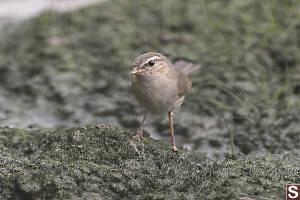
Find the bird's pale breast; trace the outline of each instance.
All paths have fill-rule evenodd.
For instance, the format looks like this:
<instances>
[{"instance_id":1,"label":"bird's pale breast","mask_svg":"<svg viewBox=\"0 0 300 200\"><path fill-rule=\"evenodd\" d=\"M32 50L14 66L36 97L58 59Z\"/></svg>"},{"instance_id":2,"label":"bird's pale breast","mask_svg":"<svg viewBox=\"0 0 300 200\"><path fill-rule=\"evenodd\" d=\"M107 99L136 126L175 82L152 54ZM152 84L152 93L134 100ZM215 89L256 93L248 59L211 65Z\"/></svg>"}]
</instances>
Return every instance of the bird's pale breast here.
<instances>
[{"instance_id":1,"label":"bird's pale breast","mask_svg":"<svg viewBox=\"0 0 300 200\"><path fill-rule=\"evenodd\" d=\"M147 111L151 113L158 114L165 113L173 110L181 105L183 101L184 96L178 94L178 84L177 79L170 79L169 77L159 73L155 74L147 75L135 75L132 77L131 86L133 92L136 98L139 102Z\"/></svg>"}]
</instances>

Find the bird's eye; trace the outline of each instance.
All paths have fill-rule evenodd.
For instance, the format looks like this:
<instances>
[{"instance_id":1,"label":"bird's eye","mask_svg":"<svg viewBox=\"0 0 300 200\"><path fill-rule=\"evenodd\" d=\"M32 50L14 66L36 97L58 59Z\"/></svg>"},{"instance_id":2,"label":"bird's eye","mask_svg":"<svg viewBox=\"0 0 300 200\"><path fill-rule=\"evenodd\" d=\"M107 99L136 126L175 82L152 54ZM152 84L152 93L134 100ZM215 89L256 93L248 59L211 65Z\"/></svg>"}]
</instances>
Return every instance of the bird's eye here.
<instances>
[{"instance_id":1,"label":"bird's eye","mask_svg":"<svg viewBox=\"0 0 300 200\"><path fill-rule=\"evenodd\" d=\"M154 66L155 65L155 61L153 60L151 60L147 63L151 66Z\"/></svg>"}]
</instances>

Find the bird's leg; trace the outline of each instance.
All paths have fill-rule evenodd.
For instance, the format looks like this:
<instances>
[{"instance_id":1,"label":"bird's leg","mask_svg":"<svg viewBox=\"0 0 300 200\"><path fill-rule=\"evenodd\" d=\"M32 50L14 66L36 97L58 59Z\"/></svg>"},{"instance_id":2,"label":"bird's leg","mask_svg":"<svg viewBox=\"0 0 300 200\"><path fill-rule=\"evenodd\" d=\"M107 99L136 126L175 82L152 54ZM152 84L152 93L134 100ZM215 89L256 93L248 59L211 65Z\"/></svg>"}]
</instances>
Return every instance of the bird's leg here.
<instances>
[{"instance_id":1,"label":"bird's leg","mask_svg":"<svg viewBox=\"0 0 300 200\"><path fill-rule=\"evenodd\" d=\"M171 110L170 112L168 112L169 121L170 129L170 134L172 138L172 147L171 147L173 151L177 151L177 149L175 145L174 131L173 126L173 121L172 117L173 113Z\"/></svg>"},{"instance_id":2,"label":"bird's leg","mask_svg":"<svg viewBox=\"0 0 300 200\"><path fill-rule=\"evenodd\" d=\"M144 123L147 117L147 114L149 113L145 112L143 117L140 123L140 126L137 132L137 136L136 134L133 138L138 139L140 142L140 139L147 140L142 136L143 132L143 129Z\"/></svg>"}]
</instances>

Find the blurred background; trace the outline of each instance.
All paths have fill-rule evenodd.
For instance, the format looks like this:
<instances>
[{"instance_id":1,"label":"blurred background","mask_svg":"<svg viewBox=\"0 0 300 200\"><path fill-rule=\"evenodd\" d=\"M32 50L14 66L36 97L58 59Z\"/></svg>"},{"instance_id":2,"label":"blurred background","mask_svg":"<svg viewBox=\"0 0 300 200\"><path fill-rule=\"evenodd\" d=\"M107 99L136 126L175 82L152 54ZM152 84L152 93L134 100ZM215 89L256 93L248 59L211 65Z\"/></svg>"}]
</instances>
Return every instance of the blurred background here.
<instances>
[{"instance_id":1,"label":"blurred background","mask_svg":"<svg viewBox=\"0 0 300 200\"><path fill-rule=\"evenodd\" d=\"M175 114L175 134L177 142L189 149L210 152L232 152L232 142L236 152L249 153L280 153L289 152L300 154L300 5L299 0L251 0L247 1L233 0L224 1L210 0L162 0L105 0L67 0L61 1L47 0L1 0L0 8L0 125L22 128L47 127L70 127L101 123L133 130L136 130L143 111L129 89L130 78L129 73L133 60L136 56L149 51L161 52L171 60L183 59L201 64L202 68L192 75L193 87L187 96L183 105ZM167 116L152 116L147 121L146 130L154 137L169 143L169 133Z\"/></svg>"},{"instance_id":2,"label":"blurred background","mask_svg":"<svg viewBox=\"0 0 300 200\"><path fill-rule=\"evenodd\" d=\"M0 16L1 20L8 19L6 20L17 19L24 19L29 18L35 16L39 14L45 10L66 11L77 9L81 7L83 7L100 2L105 1L103 0L49 0L21 0L23 1L17 0L2 0L0 3Z\"/></svg>"}]
</instances>

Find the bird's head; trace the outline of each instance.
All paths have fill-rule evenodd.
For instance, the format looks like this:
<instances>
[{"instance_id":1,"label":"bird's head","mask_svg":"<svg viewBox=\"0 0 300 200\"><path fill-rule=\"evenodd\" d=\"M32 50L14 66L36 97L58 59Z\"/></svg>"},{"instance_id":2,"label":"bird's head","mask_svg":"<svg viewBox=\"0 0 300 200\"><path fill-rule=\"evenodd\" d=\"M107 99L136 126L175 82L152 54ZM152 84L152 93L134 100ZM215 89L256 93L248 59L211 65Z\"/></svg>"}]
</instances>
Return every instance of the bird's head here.
<instances>
[{"instance_id":1,"label":"bird's head","mask_svg":"<svg viewBox=\"0 0 300 200\"><path fill-rule=\"evenodd\" d=\"M130 74L136 74L140 75L152 73L160 71L161 68L167 65L169 65L171 64L167 59L166 57L159 53L151 52L140 55L134 59L136 60L133 61L133 68Z\"/></svg>"}]
</instances>

